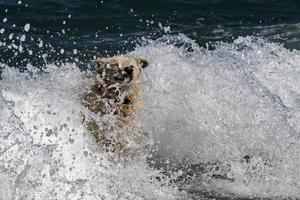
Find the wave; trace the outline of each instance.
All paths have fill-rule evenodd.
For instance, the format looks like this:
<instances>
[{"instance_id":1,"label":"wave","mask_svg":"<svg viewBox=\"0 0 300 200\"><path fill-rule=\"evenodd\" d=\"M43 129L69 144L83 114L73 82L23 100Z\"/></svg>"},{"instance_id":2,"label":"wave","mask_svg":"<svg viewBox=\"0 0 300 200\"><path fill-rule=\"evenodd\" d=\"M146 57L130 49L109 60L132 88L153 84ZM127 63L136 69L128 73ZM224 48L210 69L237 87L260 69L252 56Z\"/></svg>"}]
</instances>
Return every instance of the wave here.
<instances>
[{"instance_id":1,"label":"wave","mask_svg":"<svg viewBox=\"0 0 300 200\"><path fill-rule=\"evenodd\" d=\"M166 160L173 165L189 164L194 169L197 164L201 168L200 172L193 172L192 182L187 189L191 191L215 192L221 194L234 194L240 196L274 197L279 196L299 197L299 151L299 87L299 51L292 51L285 49L282 45L268 42L260 38L254 37L240 37L232 43L217 43L212 51L200 47L193 41L183 35L177 37L165 37L146 46L138 48L135 53L146 57L153 64L146 73L145 80L144 102L145 107L141 116L144 129L151 132L157 143L154 151L155 159ZM202 167L211 168L217 165L218 169L208 170ZM171 169L163 165L158 161L161 168Z\"/></svg>"},{"instance_id":2,"label":"wave","mask_svg":"<svg viewBox=\"0 0 300 200\"><path fill-rule=\"evenodd\" d=\"M90 83L89 73L80 71L75 64L68 63L60 66L48 65L42 72L38 70L38 66L28 66L25 74L7 66L3 70L0 88L0 198L13 199L25 198L52 199L181 199L203 196L208 192L221 196L231 195L239 197L285 197L296 198L300 196L299 187L300 182L299 169L299 131L300 127L299 108L299 52L285 49L282 45L268 42L256 37L240 37L232 43L219 43L211 50L200 47L194 41L183 35L163 37L157 40L149 40L128 54L147 58L152 65L144 71L143 111L139 114L141 130L151 133L155 143L147 160L142 158L125 166L111 161L106 153L102 152L81 122L80 113L88 111L81 105L80 97ZM194 166L192 174L187 172L183 165ZM177 169L175 173L168 171L170 165Z\"/></svg>"},{"instance_id":3,"label":"wave","mask_svg":"<svg viewBox=\"0 0 300 200\"><path fill-rule=\"evenodd\" d=\"M157 171L148 169L146 163L142 160L126 166L118 165L111 161L107 155L100 150L91 136L86 130L81 121L81 112L87 112L82 106L80 98L90 81L86 73L80 71L76 65L66 64L59 67L48 65L45 72L40 73L33 68L28 67L28 73L20 73L16 69L5 67L3 74L3 79L0 86L0 108L1 112L0 121L1 144L0 149L0 176L1 180L0 199L18 199L22 198L29 199L122 199L130 198L135 199L150 198L161 199L174 199L179 193L172 187L161 187L162 182L152 178L161 176Z\"/></svg>"}]
</instances>

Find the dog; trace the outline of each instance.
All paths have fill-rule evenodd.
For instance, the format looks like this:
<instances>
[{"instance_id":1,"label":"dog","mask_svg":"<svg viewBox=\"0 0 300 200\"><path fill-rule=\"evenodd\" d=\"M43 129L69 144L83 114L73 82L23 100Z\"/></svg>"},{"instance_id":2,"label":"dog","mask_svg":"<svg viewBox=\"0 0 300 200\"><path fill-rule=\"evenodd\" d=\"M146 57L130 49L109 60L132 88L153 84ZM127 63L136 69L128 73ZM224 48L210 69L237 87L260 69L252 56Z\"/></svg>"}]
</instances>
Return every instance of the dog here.
<instances>
[{"instance_id":1,"label":"dog","mask_svg":"<svg viewBox=\"0 0 300 200\"><path fill-rule=\"evenodd\" d=\"M147 150L149 146L147 143L147 136L140 133L137 127L136 115L142 106L141 96L142 88L142 82L141 77L143 69L149 66L149 62L147 60L140 58L130 58L119 56L114 56L114 57L95 60L91 61L96 64L96 68L92 76L94 80L94 83L89 90L83 97L83 105L90 111L101 117L101 120L89 119L85 120L88 131L95 137L97 143L108 152L116 153L124 156L133 156Z\"/></svg>"}]
</instances>

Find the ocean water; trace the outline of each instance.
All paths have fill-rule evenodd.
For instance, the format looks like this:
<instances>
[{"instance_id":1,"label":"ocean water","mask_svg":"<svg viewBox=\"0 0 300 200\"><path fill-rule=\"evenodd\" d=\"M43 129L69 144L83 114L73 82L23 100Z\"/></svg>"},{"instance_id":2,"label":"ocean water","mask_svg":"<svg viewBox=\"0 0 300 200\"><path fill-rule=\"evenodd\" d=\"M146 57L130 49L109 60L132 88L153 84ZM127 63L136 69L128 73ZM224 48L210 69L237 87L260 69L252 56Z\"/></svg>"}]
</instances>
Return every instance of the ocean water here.
<instances>
[{"instance_id":1,"label":"ocean water","mask_svg":"<svg viewBox=\"0 0 300 200\"><path fill-rule=\"evenodd\" d=\"M88 1L78 0L48 1L28 0L0 0L0 200L35 199L81 199L85 200L126 199L168 200L177 199L300 199L300 88L300 47L299 16L300 5L298 1L256 0L229 1L225 0L160 0L150 1L92 0ZM114 55L138 56L149 60L150 66L143 71L143 95L144 107L138 115L139 129L150 136L151 150L146 154L124 163L115 160L98 146L82 122L82 113L92 115L81 103L82 96L91 83L90 72L94 69L89 60Z\"/></svg>"}]
</instances>

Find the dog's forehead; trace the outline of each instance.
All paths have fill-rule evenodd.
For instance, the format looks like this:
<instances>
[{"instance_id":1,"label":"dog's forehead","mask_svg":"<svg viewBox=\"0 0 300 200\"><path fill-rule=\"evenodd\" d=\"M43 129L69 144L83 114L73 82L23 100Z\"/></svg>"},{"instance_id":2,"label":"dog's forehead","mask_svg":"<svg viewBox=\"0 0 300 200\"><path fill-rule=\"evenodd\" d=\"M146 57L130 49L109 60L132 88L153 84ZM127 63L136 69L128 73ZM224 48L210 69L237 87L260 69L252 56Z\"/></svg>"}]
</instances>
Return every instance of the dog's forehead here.
<instances>
[{"instance_id":1,"label":"dog's forehead","mask_svg":"<svg viewBox=\"0 0 300 200\"><path fill-rule=\"evenodd\" d=\"M112 70L114 71L125 70L129 67L134 71L138 71L142 68L140 59L135 58L131 58L119 56L116 56L108 58L103 58L99 60L95 60L98 65L99 72L98 73L102 71L103 70Z\"/></svg>"},{"instance_id":2,"label":"dog's forehead","mask_svg":"<svg viewBox=\"0 0 300 200\"><path fill-rule=\"evenodd\" d=\"M106 67L117 66L122 69L128 66L130 66L130 62L131 63L129 59L124 57L113 57L111 58L106 58L101 60L104 66Z\"/></svg>"},{"instance_id":3,"label":"dog's forehead","mask_svg":"<svg viewBox=\"0 0 300 200\"><path fill-rule=\"evenodd\" d=\"M128 58L122 57L117 57L116 60L118 64L121 68L124 67L131 65L130 64L130 60Z\"/></svg>"}]
</instances>

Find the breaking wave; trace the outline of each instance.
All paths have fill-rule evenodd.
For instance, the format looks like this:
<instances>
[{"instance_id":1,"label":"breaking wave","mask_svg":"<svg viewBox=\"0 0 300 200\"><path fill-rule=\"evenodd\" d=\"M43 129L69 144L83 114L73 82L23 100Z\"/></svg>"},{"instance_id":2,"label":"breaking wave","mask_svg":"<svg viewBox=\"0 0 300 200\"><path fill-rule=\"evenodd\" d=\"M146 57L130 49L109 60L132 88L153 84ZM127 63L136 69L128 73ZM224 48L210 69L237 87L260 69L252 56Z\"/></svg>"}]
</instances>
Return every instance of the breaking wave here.
<instances>
[{"instance_id":1,"label":"breaking wave","mask_svg":"<svg viewBox=\"0 0 300 200\"><path fill-rule=\"evenodd\" d=\"M48 65L41 71L38 66L27 66L26 72L21 72L4 64L0 89L0 199L146 199L178 199L233 196L238 197L285 197L296 198L300 196L300 173L299 158L300 102L299 95L300 55L299 51L289 51L279 44L271 43L255 37L240 37L232 43L218 43L211 50L200 47L192 40L183 35L164 37L154 41L149 40L129 54L143 57L149 60L151 64L143 73L144 90L143 95L144 107L139 115L140 129L151 134L155 142L149 155L136 161L122 164L110 160L108 155L99 148L82 123L80 114L88 111L82 106L80 98L90 83L88 72L82 71L74 64L68 63L60 66Z\"/></svg>"}]
</instances>

